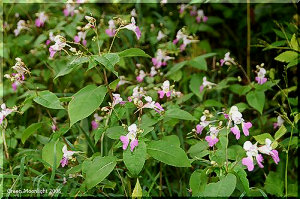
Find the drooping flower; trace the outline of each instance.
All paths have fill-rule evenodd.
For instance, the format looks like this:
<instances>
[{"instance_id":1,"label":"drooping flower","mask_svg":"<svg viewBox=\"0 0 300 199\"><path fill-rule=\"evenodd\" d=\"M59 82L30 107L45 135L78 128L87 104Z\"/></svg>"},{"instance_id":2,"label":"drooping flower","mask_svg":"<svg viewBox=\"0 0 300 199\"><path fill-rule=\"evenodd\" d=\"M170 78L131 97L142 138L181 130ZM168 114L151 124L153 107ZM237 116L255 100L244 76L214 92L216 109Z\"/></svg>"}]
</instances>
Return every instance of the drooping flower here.
<instances>
[{"instance_id":1,"label":"drooping flower","mask_svg":"<svg viewBox=\"0 0 300 199\"><path fill-rule=\"evenodd\" d=\"M35 23L36 27L40 27L44 26L44 23L48 20L48 16L44 13L46 12L41 12L36 14L38 18L35 20Z\"/></svg>"},{"instance_id":2,"label":"drooping flower","mask_svg":"<svg viewBox=\"0 0 300 199\"><path fill-rule=\"evenodd\" d=\"M266 138L265 141L265 145L262 146L258 148L258 151L264 154L269 155L271 156L276 164L278 164L278 163L280 160L278 155L278 151L272 148L271 143L272 145L272 141L270 139Z\"/></svg>"},{"instance_id":3,"label":"drooping flower","mask_svg":"<svg viewBox=\"0 0 300 199\"><path fill-rule=\"evenodd\" d=\"M207 81L207 77L205 75L203 78L203 82L199 89L200 90L200 94L204 89L205 88L210 89L217 84Z\"/></svg>"},{"instance_id":4,"label":"drooping flower","mask_svg":"<svg viewBox=\"0 0 300 199\"><path fill-rule=\"evenodd\" d=\"M54 41L55 37L54 38L53 32L49 32L49 38L46 42L47 47L51 42L52 41Z\"/></svg>"},{"instance_id":5,"label":"drooping flower","mask_svg":"<svg viewBox=\"0 0 300 199\"><path fill-rule=\"evenodd\" d=\"M88 22L83 29L86 30L90 29L91 28L95 28L96 26L96 19L93 17L89 16L85 16L85 18Z\"/></svg>"},{"instance_id":6,"label":"drooping flower","mask_svg":"<svg viewBox=\"0 0 300 199\"><path fill-rule=\"evenodd\" d=\"M66 17L70 15L72 17L74 14L75 13L78 11L74 9L77 8L75 6L70 4L66 4L66 6L64 10L63 11L63 12L65 16Z\"/></svg>"},{"instance_id":7,"label":"drooping flower","mask_svg":"<svg viewBox=\"0 0 300 199\"><path fill-rule=\"evenodd\" d=\"M197 7L196 6L192 6L190 12L191 17L192 16L196 16L197 14Z\"/></svg>"},{"instance_id":8,"label":"drooping flower","mask_svg":"<svg viewBox=\"0 0 300 199\"><path fill-rule=\"evenodd\" d=\"M131 23L123 27L123 28L133 31L136 35L137 39L139 40L141 36L141 32L139 27L135 25L137 24L136 23L134 17L131 18Z\"/></svg>"},{"instance_id":9,"label":"drooping flower","mask_svg":"<svg viewBox=\"0 0 300 199\"><path fill-rule=\"evenodd\" d=\"M196 19L197 23L200 23L202 19L203 22L206 22L208 19L208 17L204 15L204 13L202 9L201 9L197 11L197 15Z\"/></svg>"},{"instance_id":10,"label":"drooping flower","mask_svg":"<svg viewBox=\"0 0 300 199\"><path fill-rule=\"evenodd\" d=\"M165 97L170 97L171 95L170 83L168 80L164 81L162 86L161 88L163 89L158 91L159 97L159 98L163 98L165 94L167 96Z\"/></svg>"},{"instance_id":11,"label":"drooping flower","mask_svg":"<svg viewBox=\"0 0 300 199\"><path fill-rule=\"evenodd\" d=\"M185 4L181 4L180 6L179 13L182 14L186 8L187 6Z\"/></svg>"},{"instance_id":12,"label":"drooping flower","mask_svg":"<svg viewBox=\"0 0 300 199\"><path fill-rule=\"evenodd\" d=\"M184 51L186 47L188 44L197 42L198 40L189 39L188 37L184 37L183 40L183 42L180 46L180 50L183 51Z\"/></svg>"},{"instance_id":13,"label":"drooping flower","mask_svg":"<svg viewBox=\"0 0 300 199\"><path fill-rule=\"evenodd\" d=\"M274 129L281 127L283 125L284 121L281 116L279 116L277 117L277 121L278 122L274 123L273 124Z\"/></svg>"},{"instance_id":14,"label":"drooping flower","mask_svg":"<svg viewBox=\"0 0 300 199\"><path fill-rule=\"evenodd\" d=\"M210 126L210 129L208 133L211 135L205 137L205 139L208 143L210 147L213 147L219 140L217 137L219 130L218 131L217 127L212 126L211 128Z\"/></svg>"},{"instance_id":15,"label":"drooping flower","mask_svg":"<svg viewBox=\"0 0 300 199\"><path fill-rule=\"evenodd\" d=\"M181 40L184 42L180 45L180 49L181 51L185 50L186 46L191 43L199 41L197 40L193 40L191 36L184 34L182 30L181 29L177 32L176 37L177 38L173 40L173 43L176 44Z\"/></svg>"},{"instance_id":16,"label":"drooping flower","mask_svg":"<svg viewBox=\"0 0 300 199\"><path fill-rule=\"evenodd\" d=\"M135 9L133 9L130 14L131 14L132 17L137 17L137 14Z\"/></svg>"},{"instance_id":17,"label":"drooping flower","mask_svg":"<svg viewBox=\"0 0 300 199\"><path fill-rule=\"evenodd\" d=\"M23 29L28 29L25 21L23 20L19 20L17 24L17 27L14 31L15 36L18 36Z\"/></svg>"},{"instance_id":18,"label":"drooping flower","mask_svg":"<svg viewBox=\"0 0 300 199\"><path fill-rule=\"evenodd\" d=\"M106 34L110 37L113 37L115 35L116 31L116 27L113 19L111 19L111 21L110 19L108 23L109 25L108 29L105 30Z\"/></svg>"},{"instance_id":19,"label":"drooping flower","mask_svg":"<svg viewBox=\"0 0 300 199\"><path fill-rule=\"evenodd\" d=\"M267 82L267 78L265 77L266 71L264 68L257 65L258 66L256 66L258 70L257 75L255 78L255 79L257 82L257 83L262 85L263 84ZM263 65L264 64L260 65L263 66Z\"/></svg>"},{"instance_id":20,"label":"drooping flower","mask_svg":"<svg viewBox=\"0 0 300 199\"><path fill-rule=\"evenodd\" d=\"M244 135L247 136L249 135L249 130L252 126L252 123L250 122L244 122L242 115L241 111L240 113L237 106L232 106L229 112L228 117L231 122L233 122L233 127L230 128L231 132L235 135L237 140L240 138L240 130L238 126L240 124L241 124Z\"/></svg>"},{"instance_id":21,"label":"drooping flower","mask_svg":"<svg viewBox=\"0 0 300 199\"><path fill-rule=\"evenodd\" d=\"M99 125L99 122L103 120L103 117L99 116L96 112L94 115L94 120L92 120L91 125L92 125L92 129L94 130L98 129Z\"/></svg>"},{"instance_id":22,"label":"drooping flower","mask_svg":"<svg viewBox=\"0 0 300 199\"><path fill-rule=\"evenodd\" d=\"M156 68L160 68L161 66L165 66L167 65L167 61L172 60L170 59L174 59L174 57L171 57L167 55L167 52L161 49L158 49L156 53L156 57L154 58L152 58L152 62L153 64Z\"/></svg>"},{"instance_id":23,"label":"drooping flower","mask_svg":"<svg viewBox=\"0 0 300 199\"><path fill-rule=\"evenodd\" d=\"M122 85L123 85L127 83L131 83L128 81L126 81L125 76L119 76L119 80L120 79L117 85L117 88Z\"/></svg>"},{"instance_id":24,"label":"drooping flower","mask_svg":"<svg viewBox=\"0 0 300 199\"><path fill-rule=\"evenodd\" d=\"M87 31L84 32L80 31L79 31L75 37L74 35L74 42L76 43L80 43L81 39L82 41L82 43L85 47L87 43L88 42L84 39L86 38Z\"/></svg>"},{"instance_id":25,"label":"drooping flower","mask_svg":"<svg viewBox=\"0 0 300 199\"><path fill-rule=\"evenodd\" d=\"M136 86L133 90L133 92L132 96L128 97L128 100L129 102L134 101L134 102L140 99L145 96L145 92L143 88L143 87Z\"/></svg>"},{"instance_id":26,"label":"drooping flower","mask_svg":"<svg viewBox=\"0 0 300 199\"><path fill-rule=\"evenodd\" d=\"M161 113L163 110L164 112L164 110L161 105L157 102L153 101L151 97L149 96L145 96L144 99L148 102L141 108L147 108L154 109L156 112Z\"/></svg>"},{"instance_id":27,"label":"drooping flower","mask_svg":"<svg viewBox=\"0 0 300 199\"><path fill-rule=\"evenodd\" d=\"M225 63L225 65L230 65L235 64L234 59L230 57L230 52L227 52L224 57L225 58L220 60L220 64L222 67Z\"/></svg>"},{"instance_id":28,"label":"drooping flower","mask_svg":"<svg viewBox=\"0 0 300 199\"><path fill-rule=\"evenodd\" d=\"M113 107L118 104L123 104L126 102L124 101L123 100L120 96L120 94L114 94L113 92L112 96L113 94L113 100L112 107Z\"/></svg>"},{"instance_id":29,"label":"drooping flower","mask_svg":"<svg viewBox=\"0 0 300 199\"><path fill-rule=\"evenodd\" d=\"M68 152L67 147L65 144L62 149L63 155L63 157L61 161L60 162L62 167L66 166L67 164L68 166L68 160L72 159L74 157L72 157L74 153L77 153L74 151L69 151Z\"/></svg>"},{"instance_id":30,"label":"drooping flower","mask_svg":"<svg viewBox=\"0 0 300 199\"><path fill-rule=\"evenodd\" d=\"M244 150L246 151L247 157L242 159L242 164L246 166L247 166L248 171L252 171L254 168L253 156L254 158L255 156L258 166L261 168L265 167L262 165L263 159L262 155L258 153L258 149L257 144L256 142L254 145L249 141L246 141L243 146Z\"/></svg>"},{"instance_id":31,"label":"drooping flower","mask_svg":"<svg viewBox=\"0 0 300 199\"><path fill-rule=\"evenodd\" d=\"M201 135L203 130L212 122L210 121L205 120L208 118L204 115L202 116L201 116L200 120L201 120L200 124L197 124L196 127L196 133Z\"/></svg>"},{"instance_id":32,"label":"drooping flower","mask_svg":"<svg viewBox=\"0 0 300 199\"><path fill-rule=\"evenodd\" d=\"M54 132L58 129L57 126L57 122L56 117L53 117L52 119L52 123L51 128L53 132L54 130Z\"/></svg>"},{"instance_id":33,"label":"drooping flower","mask_svg":"<svg viewBox=\"0 0 300 199\"><path fill-rule=\"evenodd\" d=\"M159 41L165 37L167 36L160 30L159 31L157 37L157 41Z\"/></svg>"},{"instance_id":34,"label":"drooping flower","mask_svg":"<svg viewBox=\"0 0 300 199\"><path fill-rule=\"evenodd\" d=\"M17 107L9 108L7 108L5 103L4 102L1 106L0 117L0 124L2 124L3 120L10 114L13 112L17 111Z\"/></svg>"},{"instance_id":35,"label":"drooping flower","mask_svg":"<svg viewBox=\"0 0 300 199\"><path fill-rule=\"evenodd\" d=\"M143 81L146 76L146 74L142 69L141 71L140 69L139 74L136 78L139 83Z\"/></svg>"},{"instance_id":36,"label":"drooping flower","mask_svg":"<svg viewBox=\"0 0 300 199\"><path fill-rule=\"evenodd\" d=\"M120 139L123 144L123 150L126 150L129 144L130 141L130 150L133 151L135 147L139 146L138 145L137 132L138 132L137 125L135 124L133 124L128 127L128 134L125 136L120 136Z\"/></svg>"},{"instance_id":37,"label":"drooping flower","mask_svg":"<svg viewBox=\"0 0 300 199\"><path fill-rule=\"evenodd\" d=\"M59 51L64 50L62 49L66 46L70 46L66 43L66 39L62 36L60 35L56 35L58 36L55 36L54 40L55 44L49 47L50 56L51 58L54 57L55 53Z\"/></svg>"}]
</instances>

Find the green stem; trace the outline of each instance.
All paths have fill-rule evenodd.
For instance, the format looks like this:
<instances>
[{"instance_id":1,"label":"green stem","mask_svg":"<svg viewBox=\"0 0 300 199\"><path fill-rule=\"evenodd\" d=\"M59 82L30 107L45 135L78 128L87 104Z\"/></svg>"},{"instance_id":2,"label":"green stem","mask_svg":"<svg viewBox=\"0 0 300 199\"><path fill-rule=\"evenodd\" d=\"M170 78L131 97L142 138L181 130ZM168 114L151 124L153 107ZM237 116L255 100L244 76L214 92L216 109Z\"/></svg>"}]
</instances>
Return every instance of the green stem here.
<instances>
[{"instance_id":1,"label":"green stem","mask_svg":"<svg viewBox=\"0 0 300 199\"><path fill-rule=\"evenodd\" d=\"M286 152L286 158L285 173L285 197L288 197L288 186L287 181L288 175L287 177L288 173L288 161L289 155L288 153L289 151L292 138L294 126L294 124L295 120L292 125L291 133L289 141L288 148Z\"/></svg>"},{"instance_id":2,"label":"green stem","mask_svg":"<svg viewBox=\"0 0 300 199\"><path fill-rule=\"evenodd\" d=\"M80 132L81 130L84 134L87 140L88 144L90 147L92 151L92 153L95 153L96 150L89 136L82 127L78 124L76 125Z\"/></svg>"},{"instance_id":3,"label":"green stem","mask_svg":"<svg viewBox=\"0 0 300 199\"><path fill-rule=\"evenodd\" d=\"M251 70L250 61L250 48L251 36L251 32L250 15L250 0L247 0L247 75L249 78Z\"/></svg>"}]
</instances>

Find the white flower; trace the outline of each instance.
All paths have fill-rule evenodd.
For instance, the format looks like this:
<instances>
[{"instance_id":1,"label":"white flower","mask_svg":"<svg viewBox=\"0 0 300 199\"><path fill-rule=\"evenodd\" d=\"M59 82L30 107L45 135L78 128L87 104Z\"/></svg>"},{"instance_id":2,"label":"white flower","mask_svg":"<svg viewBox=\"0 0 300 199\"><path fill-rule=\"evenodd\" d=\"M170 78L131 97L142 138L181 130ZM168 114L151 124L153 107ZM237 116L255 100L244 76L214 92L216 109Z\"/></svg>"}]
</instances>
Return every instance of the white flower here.
<instances>
[{"instance_id":1,"label":"white flower","mask_svg":"<svg viewBox=\"0 0 300 199\"><path fill-rule=\"evenodd\" d=\"M242 114L238 111L238 107L236 106L232 106L229 112L229 117L235 124L239 124L243 122L244 121L242 117Z\"/></svg>"},{"instance_id":2,"label":"white flower","mask_svg":"<svg viewBox=\"0 0 300 199\"><path fill-rule=\"evenodd\" d=\"M157 37L158 42L159 41L163 38L167 36L161 31L159 31Z\"/></svg>"}]
</instances>

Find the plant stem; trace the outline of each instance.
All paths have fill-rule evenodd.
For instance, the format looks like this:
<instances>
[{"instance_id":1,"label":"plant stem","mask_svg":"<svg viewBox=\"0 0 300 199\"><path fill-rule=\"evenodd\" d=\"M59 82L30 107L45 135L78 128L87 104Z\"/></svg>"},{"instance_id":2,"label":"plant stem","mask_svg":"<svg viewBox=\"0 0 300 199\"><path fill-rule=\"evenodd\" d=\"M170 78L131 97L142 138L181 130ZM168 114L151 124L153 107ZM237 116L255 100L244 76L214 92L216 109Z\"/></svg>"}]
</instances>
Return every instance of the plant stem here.
<instances>
[{"instance_id":1,"label":"plant stem","mask_svg":"<svg viewBox=\"0 0 300 199\"><path fill-rule=\"evenodd\" d=\"M288 170L287 172L288 168L288 160L289 156L288 154L290 147L291 142L293 133L294 125L295 119L292 125L291 133L289 141L288 148L286 152L286 158L285 173L285 197L287 197L288 193L288 189L287 178Z\"/></svg>"},{"instance_id":2,"label":"plant stem","mask_svg":"<svg viewBox=\"0 0 300 199\"><path fill-rule=\"evenodd\" d=\"M250 49L251 35L251 31L250 14L250 0L247 0L247 75L249 78L251 70L250 61Z\"/></svg>"},{"instance_id":3,"label":"plant stem","mask_svg":"<svg viewBox=\"0 0 300 199\"><path fill-rule=\"evenodd\" d=\"M226 171L228 174L228 148L229 140L228 136L229 134L228 130L230 125L230 121L229 120L226 130L226 136L227 140L226 138L227 141L225 151L226 155L225 153L226 157Z\"/></svg>"}]
</instances>

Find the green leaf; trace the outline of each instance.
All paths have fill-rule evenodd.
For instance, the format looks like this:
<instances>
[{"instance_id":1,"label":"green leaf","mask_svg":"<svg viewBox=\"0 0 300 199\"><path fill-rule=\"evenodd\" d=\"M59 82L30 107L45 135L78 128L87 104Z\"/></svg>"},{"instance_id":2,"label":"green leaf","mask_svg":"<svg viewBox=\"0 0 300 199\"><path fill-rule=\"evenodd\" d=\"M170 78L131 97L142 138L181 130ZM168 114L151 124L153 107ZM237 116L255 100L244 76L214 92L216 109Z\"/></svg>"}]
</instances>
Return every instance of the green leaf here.
<instances>
[{"instance_id":1,"label":"green leaf","mask_svg":"<svg viewBox=\"0 0 300 199\"><path fill-rule=\"evenodd\" d=\"M223 104L213 99L209 99L207 100L203 103L205 107L223 107Z\"/></svg>"},{"instance_id":2,"label":"green leaf","mask_svg":"<svg viewBox=\"0 0 300 199\"><path fill-rule=\"evenodd\" d=\"M238 96L244 95L251 90L251 86L249 85L243 86L239 84L234 84L230 86L229 89L234 93L240 95Z\"/></svg>"},{"instance_id":3,"label":"green leaf","mask_svg":"<svg viewBox=\"0 0 300 199\"><path fill-rule=\"evenodd\" d=\"M121 79L117 79L113 81L109 84L109 88L113 91L115 91L120 80Z\"/></svg>"},{"instance_id":4,"label":"green leaf","mask_svg":"<svg viewBox=\"0 0 300 199\"><path fill-rule=\"evenodd\" d=\"M42 127L42 123L36 123L32 124L28 127L26 128L22 134L22 136L21 140L23 144L24 144L26 140L27 140L29 136L36 132L38 129Z\"/></svg>"},{"instance_id":5,"label":"green leaf","mask_svg":"<svg viewBox=\"0 0 300 199\"><path fill-rule=\"evenodd\" d=\"M113 126L115 127L111 127L106 130L106 134L109 138L114 139L120 139L120 136L125 135L128 133L122 126Z\"/></svg>"},{"instance_id":6,"label":"green leaf","mask_svg":"<svg viewBox=\"0 0 300 199\"><path fill-rule=\"evenodd\" d=\"M291 45L292 49L293 49L297 51L299 50L299 46L297 41L296 34L293 34L292 38L291 39Z\"/></svg>"},{"instance_id":7,"label":"green leaf","mask_svg":"<svg viewBox=\"0 0 300 199\"><path fill-rule=\"evenodd\" d=\"M97 87L96 85L88 85L79 91L75 94L74 94L72 98L73 98L70 102L68 106L68 112L70 120L70 127L78 121L79 121L87 117L93 113L101 104L106 94L107 90L105 86L101 86Z\"/></svg>"},{"instance_id":8,"label":"green leaf","mask_svg":"<svg viewBox=\"0 0 300 199\"><path fill-rule=\"evenodd\" d=\"M250 91L246 96L247 101L250 106L254 108L262 114L263 109L264 107L265 99L265 95L263 91L258 91L254 90L256 91Z\"/></svg>"},{"instance_id":9,"label":"green leaf","mask_svg":"<svg viewBox=\"0 0 300 199\"><path fill-rule=\"evenodd\" d=\"M193 75L190 81L189 87L192 92L200 98L201 101L203 97L203 94L206 92L201 92L200 94L200 87L203 81L203 75Z\"/></svg>"},{"instance_id":10,"label":"green leaf","mask_svg":"<svg viewBox=\"0 0 300 199\"><path fill-rule=\"evenodd\" d=\"M196 57L190 60L189 59L188 65L189 65L200 70L208 71L207 70L207 65L206 61L203 57L199 56L200 57Z\"/></svg>"},{"instance_id":11,"label":"green leaf","mask_svg":"<svg viewBox=\"0 0 300 199\"><path fill-rule=\"evenodd\" d=\"M126 167L130 172L133 176L138 176L138 175L141 171L143 168L146 158L147 149L146 148L146 144L142 141L140 141L137 147L135 147L132 153L129 146L127 149L128 150L123 151L123 160Z\"/></svg>"},{"instance_id":12,"label":"green leaf","mask_svg":"<svg viewBox=\"0 0 300 199\"><path fill-rule=\"evenodd\" d=\"M208 147L208 143L205 141L200 141L198 142L189 148L188 152L190 155L190 157L194 158L199 159L209 154Z\"/></svg>"},{"instance_id":13,"label":"green leaf","mask_svg":"<svg viewBox=\"0 0 300 199\"><path fill-rule=\"evenodd\" d=\"M170 142L163 140L159 140L161 141L151 141L147 146L147 151L150 156L157 160L169 165L177 167L189 167L191 166L189 160L184 151L184 150L177 146L172 145Z\"/></svg>"},{"instance_id":14,"label":"green leaf","mask_svg":"<svg viewBox=\"0 0 300 199\"><path fill-rule=\"evenodd\" d=\"M166 76L169 76L177 72L178 71L189 62L187 61L182 61L184 62L180 62L173 65L167 73Z\"/></svg>"},{"instance_id":15,"label":"green leaf","mask_svg":"<svg viewBox=\"0 0 300 199\"><path fill-rule=\"evenodd\" d=\"M109 54L104 54L100 56L96 56L94 57L95 61L99 62L101 64L108 70L112 72L118 77L118 73L116 72L114 67L116 63L118 63L120 60L120 58L118 54L116 53L107 53Z\"/></svg>"},{"instance_id":16,"label":"green leaf","mask_svg":"<svg viewBox=\"0 0 300 199\"><path fill-rule=\"evenodd\" d=\"M39 92L38 92L36 97L33 100L37 103L45 107L52 109L64 109L64 108L61 104L59 98L53 93L47 90Z\"/></svg>"},{"instance_id":17,"label":"green leaf","mask_svg":"<svg viewBox=\"0 0 300 199\"><path fill-rule=\"evenodd\" d=\"M116 165L116 157L112 156L106 156L104 157L97 157L92 161L87 164L84 164L83 167L86 167L82 169L86 172L86 184L88 189L90 189L97 185L98 184L103 180L112 172Z\"/></svg>"},{"instance_id":18,"label":"green leaf","mask_svg":"<svg viewBox=\"0 0 300 199\"><path fill-rule=\"evenodd\" d=\"M184 120L196 120L196 118L189 113L185 111L178 108L171 108L173 109L168 109L165 113L165 117L174 118Z\"/></svg>"},{"instance_id":19,"label":"green leaf","mask_svg":"<svg viewBox=\"0 0 300 199\"><path fill-rule=\"evenodd\" d=\"M132 193L132 198L141 198L142 196L142 189L138 179L137 180L136 184Z\"/></svg>"},{"instance_id":20,"label":"green leaf","mask_svg":"<svg viewBox=\"0 0 300 199\"><path fill-rule=\"evenodd\" d=\"M51 165L52 168L54 164L54 160L56 163L56 168L58 168L60 164L61 158L62 160L63 154L62 149L64 145L62 142L56 141L51 141L44 146L42 150L42 158L43 160ZM55 157L57 158L54 158Z\"/></svg>"},{"instance_id":21,"label":"green leaf","mask_svg":"<svg viewBox=\"0 0 300 199\"><path fill-rule=\"evenodd\" d=\"M76 69L84 63L89 61L89 58L87 57L78 57L71 61L65 66L60 69L60 70L56 75L54 79L54 80L59 77L62 76L66 75L70 73L75 69Z\"/></svg>"},{"instance_id":22,"label":"green leaf","mask_svg":"<svg viewBox=\"0 0 300 199\"><path fill-rule=\"evenodd\" d=\"M234 168L234 172L237 177L240 181L244 189L248 196L250 190L249 187L249 182L247 178L247 174L244 169L238 166L237 166L235 167Z\"/></svg>"},{"instance_id":23,"label":"green leaf","mask_svg":"<svg viewBox=\"0 0 300 199\"><path fill-rule=\"evenodd\" d=\"M298 54L297 52L291 51L286 51L280 54L276 57L275 56L275 60L282 62L288 63L294 60L295 59L297 59L299 55Z\"/></svg>"},{"instance_id":24,"label":"green leaf","mask_svg":"<svg viewBox=\"0 0 300 199\"><path fill-rule=\"evenodd\" d=\"M259 141L259 144L265 144L265 139L267 138L271 140L273 143L274 140L272 136L268 133L264 133L256 136L253 136L258 143Z\"/></svg>"},{"instance_id":25,"label":"green leaf","mask_svg":"<svg viewBox=\"0 0 300 199\"><path fill-rule=\"evenodd\" d=\"M276 131L275 136L275 140L277 140L281 138L287 131L286 127L283 125Z\"/></svg>"},{"instance_id":26,"label":"green leaf","mask_svg":"<svg viewBox=\"0 0 300 199\"><path fill-rule=\"evenodd\" d=\"M264 189L265 187L266 192L273 195L280 197L284 196L283 195L284 186L284 182L282 176L277 172L270 171L266 179Z\"/></svg>"},{"instance_id":27,"label":"green leaf","mask_svg":"<svg viewBox=\"0 0 300 199\"><path fill-rule=\"evenodd\" d=\"M233 192L234 192L236 185L236 178L234 174L229 173L227 176L216 183L211 183L207 185L206 186L204 192L203 192L199 195L202 197L230 197Z\"/></svg>"},{"instance_id":28,"label":"green leaf","mask_svg":"<svg viewBox=\"0 0 300 199\"><path fill-rule=\"evenodd\" d=\"M192 196L194 197L199 196L201 192L203 192L205 188L207 183L208 177L206 173L206 170L201 170L197 169L199 170L195 170L192 174L189 181L190 188L192 192Z\"/></svg>"},{"instance_id":29,"label":"green leaf","mask_svg":"<svg viewBox=\"0 0 300 199\"><path fill-rule=\"evenodd\" d=\"M118 53L119 56L122 57L136 57L138 56L151 58L151 56L147 54L142 50L138 48L130 48L128 49L127 49L123 51Z\"/></svg>"}]
</instances>

